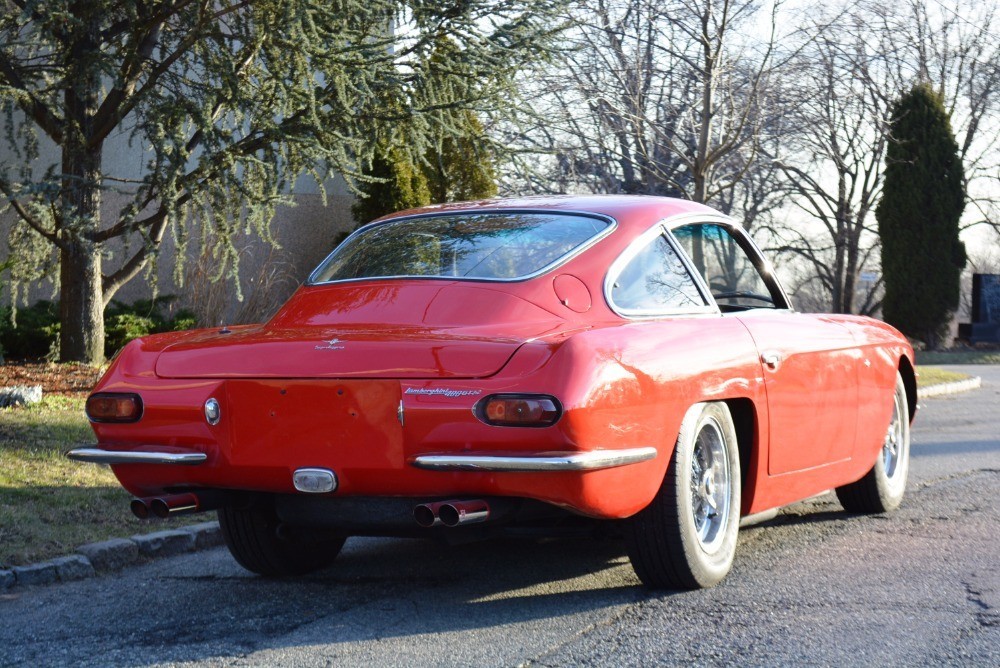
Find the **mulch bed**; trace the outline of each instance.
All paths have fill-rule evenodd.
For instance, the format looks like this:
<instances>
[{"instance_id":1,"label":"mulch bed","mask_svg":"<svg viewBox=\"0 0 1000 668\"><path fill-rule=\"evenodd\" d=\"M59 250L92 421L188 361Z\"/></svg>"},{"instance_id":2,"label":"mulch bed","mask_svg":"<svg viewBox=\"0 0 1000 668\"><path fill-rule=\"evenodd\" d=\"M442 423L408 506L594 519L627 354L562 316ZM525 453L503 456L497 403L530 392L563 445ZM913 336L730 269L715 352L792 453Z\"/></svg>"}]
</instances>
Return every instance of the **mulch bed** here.
<instances>
[{"instance_id":1,"label":"mulch bed","mask_svg":"<svg viewBox=\"0 0 1000 668\"><path fill-rule=\"evenodd\" d=\"M0 364L0 387L7 387L17 385L42 385L43 394L49 394L76 397L86 397L101 375L103 369L83 364L70 363L23 362L9 361L5 364Z\"/></svg>"}]
</instances>

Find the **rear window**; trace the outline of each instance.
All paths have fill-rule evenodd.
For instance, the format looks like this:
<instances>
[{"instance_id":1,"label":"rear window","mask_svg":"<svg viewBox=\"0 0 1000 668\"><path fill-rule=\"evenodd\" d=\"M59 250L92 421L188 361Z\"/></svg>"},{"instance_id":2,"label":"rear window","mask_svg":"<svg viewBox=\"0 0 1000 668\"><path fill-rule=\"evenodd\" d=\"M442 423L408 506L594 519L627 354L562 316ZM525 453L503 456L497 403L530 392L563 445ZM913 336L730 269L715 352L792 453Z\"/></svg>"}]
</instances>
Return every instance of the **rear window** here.
<instances>
[{"instance_id":1,"label":"rear window","mask_svg":"<svg viewBox=\"0 0 1000 668\"><path fill-rule=\"evenodd\" d=\"M406 218L373 225L351 236L326 259L311 275L309 283L381 277L413 277L512 280L522 279L551 269L594 240L612 225L608 220L581 215L532 212L497 212Z\"/></svg>"}]
</instances>

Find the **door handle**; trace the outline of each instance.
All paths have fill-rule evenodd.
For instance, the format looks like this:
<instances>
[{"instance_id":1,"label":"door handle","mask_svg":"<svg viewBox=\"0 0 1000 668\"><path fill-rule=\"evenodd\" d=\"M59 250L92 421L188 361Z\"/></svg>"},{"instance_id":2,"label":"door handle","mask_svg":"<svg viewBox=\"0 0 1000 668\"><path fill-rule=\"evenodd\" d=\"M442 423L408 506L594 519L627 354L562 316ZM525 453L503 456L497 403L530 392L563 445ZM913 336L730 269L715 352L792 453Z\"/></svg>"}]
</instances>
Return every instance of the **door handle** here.
<instances>
[{"instance_id":1,"label":"door handle","mask_svg":"<svg viewBox=\"0 0 1000 668\"><path fill-rule=\"evenodd\" d=\"M762 363L772 370L776 369L781 360L781 356L777 352L769 351L761 354L761 359Z\"/></svg>"}]
</instances>

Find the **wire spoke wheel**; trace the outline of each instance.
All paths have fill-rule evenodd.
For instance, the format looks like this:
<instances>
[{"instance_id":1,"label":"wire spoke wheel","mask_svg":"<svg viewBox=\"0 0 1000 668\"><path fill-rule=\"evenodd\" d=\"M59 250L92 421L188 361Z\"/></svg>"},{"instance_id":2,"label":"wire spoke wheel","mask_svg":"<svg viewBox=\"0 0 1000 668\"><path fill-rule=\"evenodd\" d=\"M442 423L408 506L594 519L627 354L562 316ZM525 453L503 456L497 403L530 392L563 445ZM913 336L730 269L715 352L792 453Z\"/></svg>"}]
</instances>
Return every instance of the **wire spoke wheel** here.
<instances>
[{"instance_id":1,"label":"wire spoke wheel","mask_svg":"<svg viewBox=\"0 0 1000 668\"><path fill-rule=\"evenodd\" d=\"M723 529L728 515L731 496L731 476L725 442L720 424L713 419L708 419L702 427L695 440L691 471L691 489L693 520L699 540L706 551L711 552L716 549L724 536Z\"/></svg>"},{"instance_id":2,"label":"wire spoke wheel","mask_svg":"<svg viewBox=\"0 0 1000 668\"><path fill-rule=\"evenodd\" d=\"M891 480L897 476L902 469L901 458L903 435L903 428L901 422L901 413L900 398L898 394L894 396L892 417L890 422L882 449L883 467L887 478Z\"/></svg>"},{"instance_id":3,"label":"wire spoke wheel","mask_svg":"<svg viewBox=\"0 0 1000 668\"><path fill-rule=\"evenodd\" d=\"M625 523L626 546L635 571L647 586L660 588L693 589L713 586L723 579L731 568L737 540L741 493L739 452L736 432L728 406L724 403L700 403L691 407L684 416L670 463L659 491L650 505Z\"/></svg>"},{"instance_id":4,"label":"wire spoke wheel","mask_svg":"<svg viewBox=\"0 0 1000 668\"><path fill-rule=\"evenodd\" d=\"M884 513L895 509L901 504L904 495L908 472L910 445L910 413L905 384L898 372L895 389L892 399L891 417L880 449L870 470L860 479L855 482L836 488L836 494L846 511L858 513Z\"/></svg>"}]
</instances>

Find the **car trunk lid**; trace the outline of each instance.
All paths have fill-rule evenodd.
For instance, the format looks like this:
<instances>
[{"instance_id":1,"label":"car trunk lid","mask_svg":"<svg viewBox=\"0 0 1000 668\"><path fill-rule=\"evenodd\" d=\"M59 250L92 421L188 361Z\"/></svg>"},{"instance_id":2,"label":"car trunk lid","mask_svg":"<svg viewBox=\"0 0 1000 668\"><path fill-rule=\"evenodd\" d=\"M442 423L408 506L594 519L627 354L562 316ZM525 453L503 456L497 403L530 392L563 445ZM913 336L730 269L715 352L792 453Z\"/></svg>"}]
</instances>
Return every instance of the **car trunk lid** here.
<instances>
[{"instance_id":1,"label":"car trunk lid","mask_svg":"<svg viewBox=\"0 0 1000 668\"><path fill-rule=\"evenodd\" d=\"M376 329L356 326L294 328L275 330L259 327L233 329L227 334L216 332L195 337L167 348L159 357L156 364L156 375L169 378L472 378L492 375L502 367L520 345L534 334L530 328L501 335L470 332L459 328L436 330L398 325L384 325Z\"/></svg>"}]
</instances>

